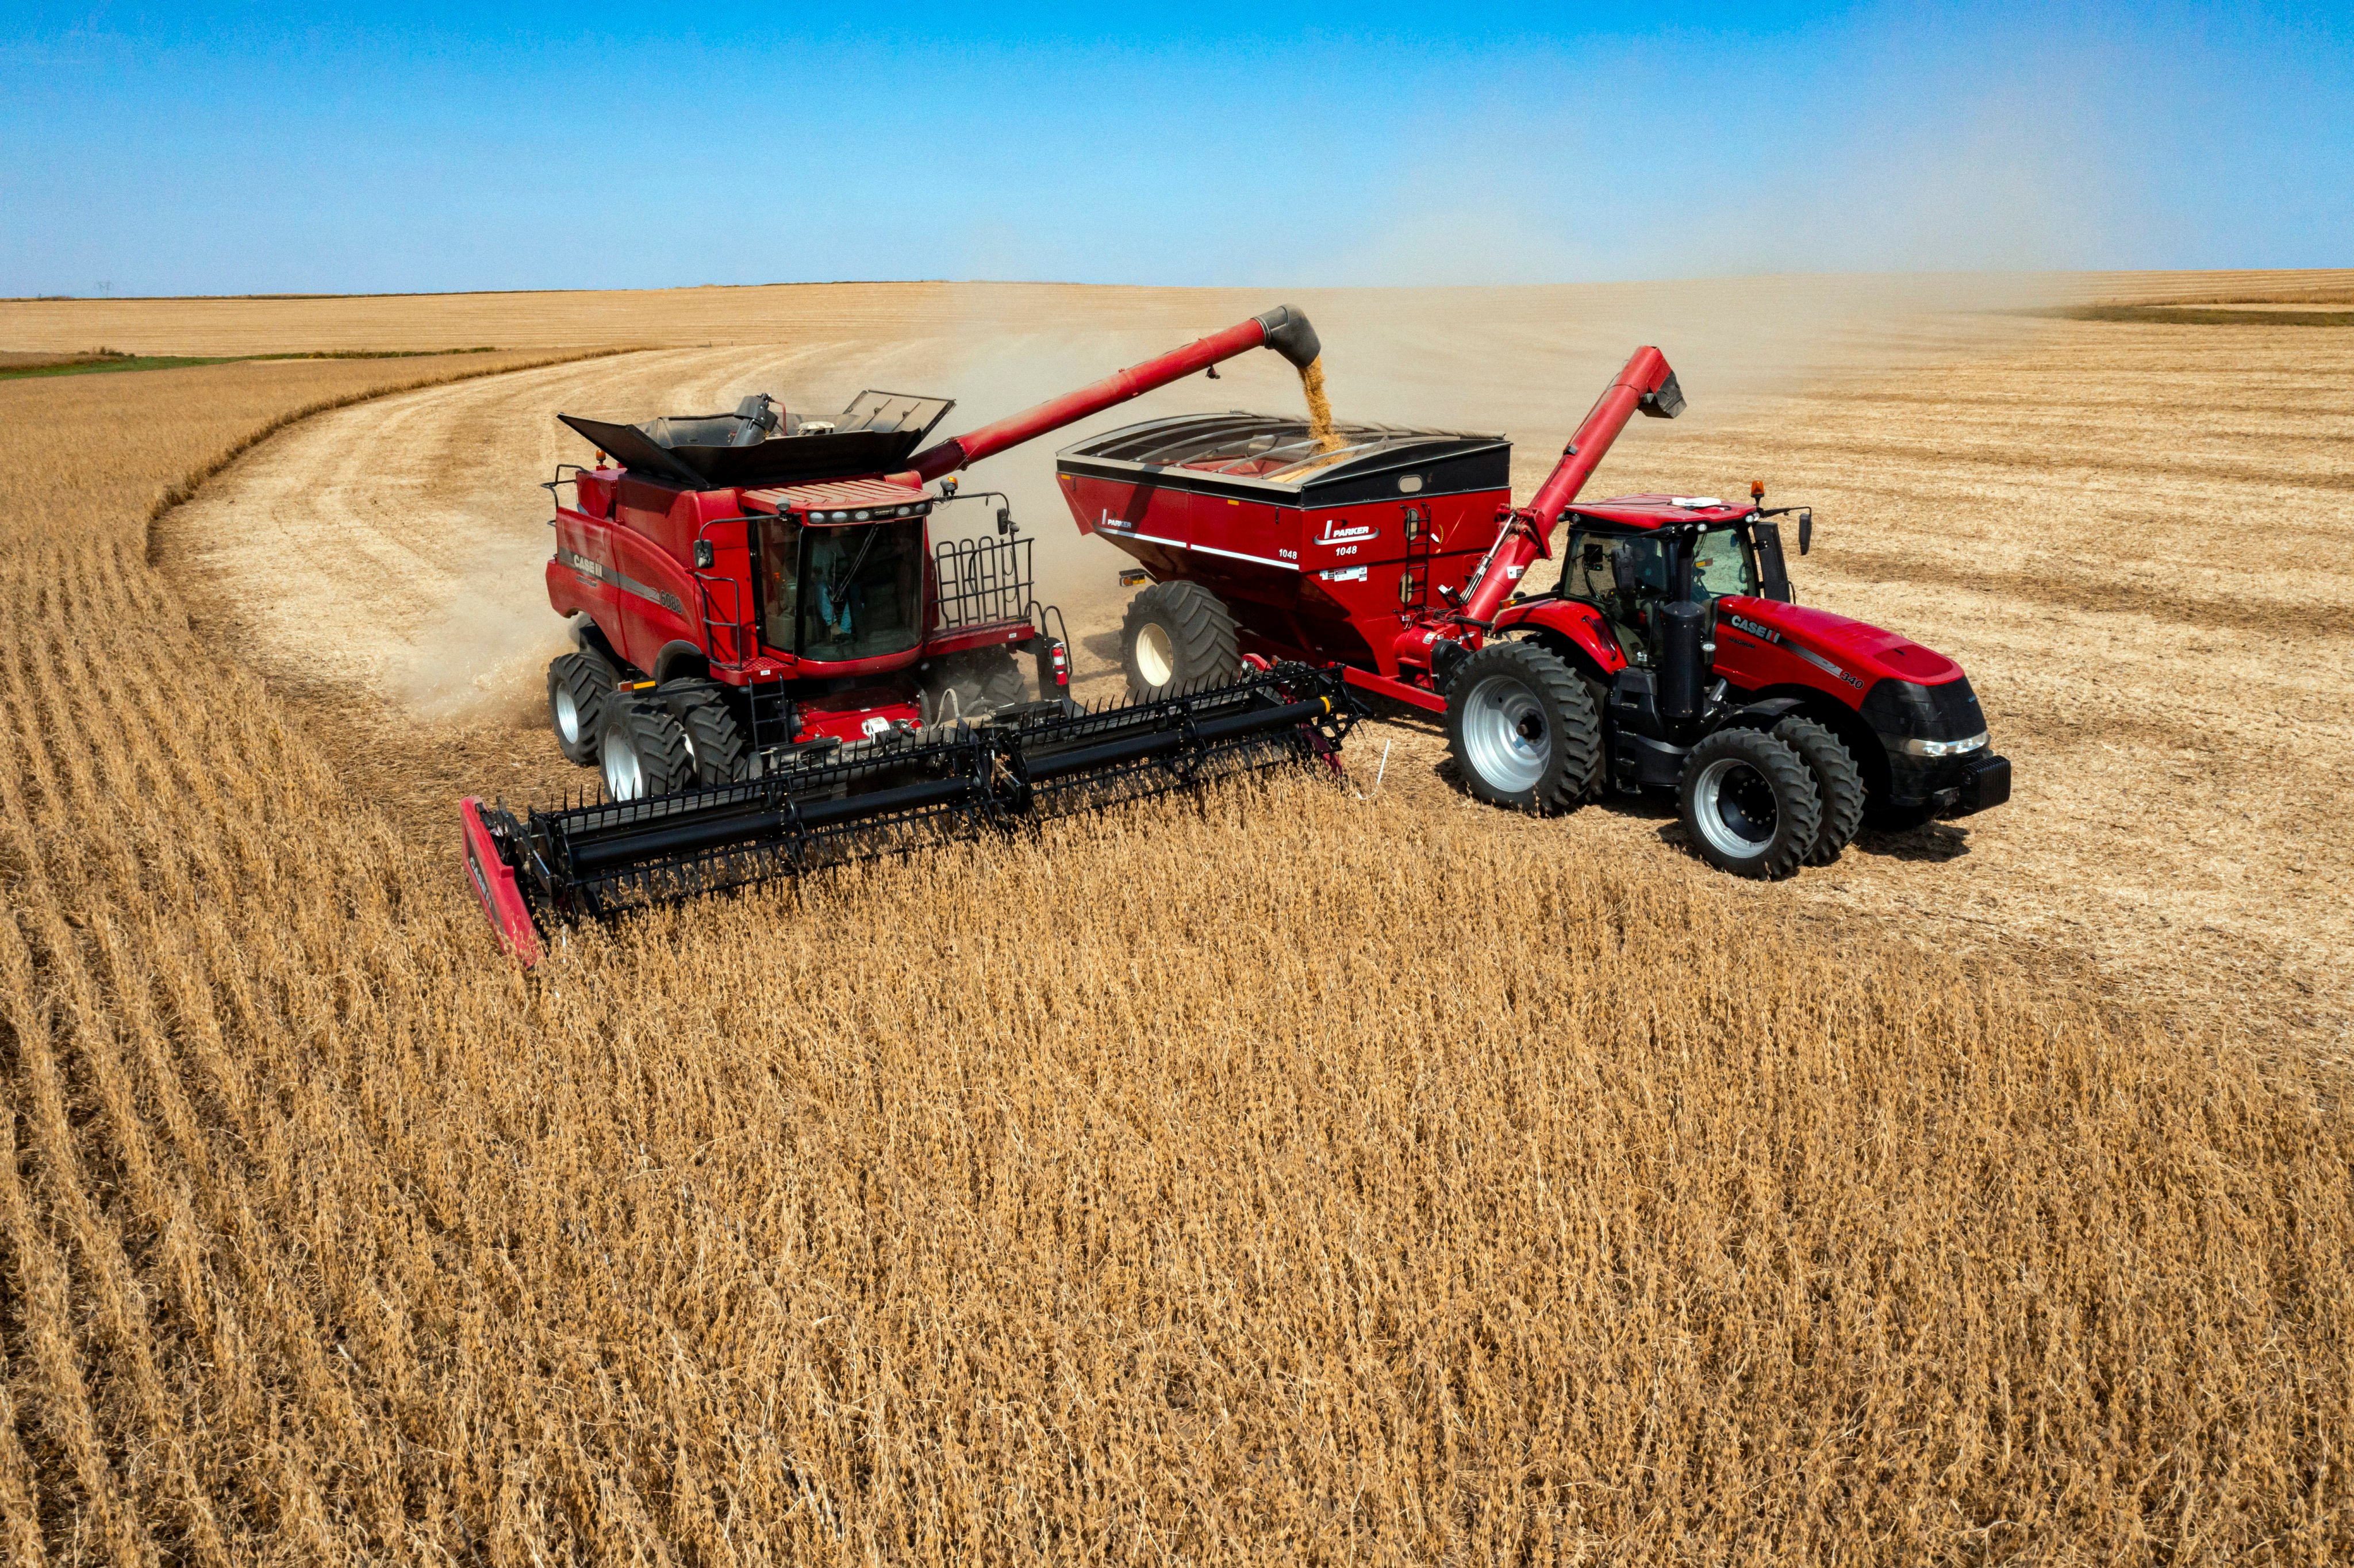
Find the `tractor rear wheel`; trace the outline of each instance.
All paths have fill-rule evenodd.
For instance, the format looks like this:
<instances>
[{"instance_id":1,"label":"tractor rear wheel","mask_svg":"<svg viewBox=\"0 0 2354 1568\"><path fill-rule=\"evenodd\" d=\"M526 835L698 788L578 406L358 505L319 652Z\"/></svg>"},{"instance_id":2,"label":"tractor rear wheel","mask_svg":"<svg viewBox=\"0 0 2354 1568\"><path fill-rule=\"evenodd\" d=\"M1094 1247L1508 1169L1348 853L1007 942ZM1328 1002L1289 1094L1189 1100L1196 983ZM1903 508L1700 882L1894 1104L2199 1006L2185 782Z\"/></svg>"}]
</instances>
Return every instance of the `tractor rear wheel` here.
<instances>
[{"instance_id":1,"label":"tractor rear wheel","mask_svg":"<svg viewBox=\"0 0 2354 1568\"><path fill-rule=\"evenodd\" d=\"M595 652L580 651L557 657L547 668L547 687L550 721L563 756L576 765L593 766L597 760L605 705L614 694L619 676L611 664Z\"/></svg>"},{"instance_id":2,"label":"tractor rear wheel","mask_svg":"<svg viewBox=\"0 0 2354 1568\"><path fill-rule=\"evenodd\" d=\"M746 776L748 747L735 715L719 691L705 686L693 687L675 694L664 694L665 702L685 736L693 765L694 783L706 788L740 780Z\"/></svg>"},{"instance_id":3,"label":"tractor rear wheel","mask_svg":"<svg viewBox=\"0 0 2354 1568\"><path fill-rule=\"evenodd\" d=\"M1808 865L1826 865L1836 862L1862 821L1866 795L1860 770L1847 747L1829 729L1810 720L1792 715L1776 725L1772 733L1797 754L1812 775L1821 807L1821 819L1816 840L1805 857Z\"/></svg>"},{"instance_id":4,"label":"tractor rear wheel","mask_svg":"<svg viewBox=\"0 0 2354 1568\"><path fill-rule=\"evenodd\" d=\"M1717 730L1700 740L1686 758L1678 792L1680 817L1695 850L1706 862L1735 875L1776 880L1797 872L1820 832L1822 810L1812 775L1796 750L1773 735L1754 728Z\"/></svg>"},{"instance_id":5,"label":"tractor rear wheel","mask_svg":"<svg viewBox=\"0 0 2354 1568\"><path fill-rule=\"evenodd\" d=\"M1153 584L1136 595L1125 614L1121 634L1122 665L1131 696L1152 698L1231 683L1238 678L1241 665L1238 626L1227 607L1200 584L1180 581Z\"/></svg>"},{"instance_id":6,"label":"tractor rear wheel","mask_svg":"<svg viewBox=\"0 0 2354 1568\"><path fill-rule=\"evenodd\" d=\"M676 792L694 782L695 762L684 726L663 704L631 694L619 692L605 706L600 743L602 768L607 794L615 800L631 800Z\"/></svg>"},{"instance_id":7,"label":"tractor rear wheel","mask_svg":"<svg viewBox=\"0 0 2354 1568\"><path fill-rule=\"evenodd\" d=\"M1532 808L1546 813L1572 810L1588 794L1601 759L1600 724L1587 689L1564 660L1532 641L1491 642L1458 663L1448 687L1446 726L1449 747L1473 796L1493 804Z\"/></svg>"}]
</instances>

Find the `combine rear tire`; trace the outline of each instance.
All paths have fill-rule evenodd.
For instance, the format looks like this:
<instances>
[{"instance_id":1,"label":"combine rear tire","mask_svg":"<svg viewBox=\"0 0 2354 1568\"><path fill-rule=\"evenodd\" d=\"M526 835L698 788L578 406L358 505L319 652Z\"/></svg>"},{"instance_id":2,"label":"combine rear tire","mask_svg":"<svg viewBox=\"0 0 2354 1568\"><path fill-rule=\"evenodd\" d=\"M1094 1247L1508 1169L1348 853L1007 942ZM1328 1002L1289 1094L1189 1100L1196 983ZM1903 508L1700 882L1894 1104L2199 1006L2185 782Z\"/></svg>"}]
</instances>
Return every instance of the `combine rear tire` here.
<instances>
[{"instance_id":1,"label":"combine rear tire","mask_svg":"<svg viewBox=\"0 0 2354 1568\"><path fill-rule=\"evenodd\" d=\"M1600 725L1586 687L1561 658L1531 641L1492 642L1461 662L1449 683L1446 723L1448 746L1474 797L1494 804L1532 808L1546 813L1572 810L1588 794L1601 758Z\"/></svg>"},{"instance_id":2,"label":"combine rear tire","mask_svg":"<svg viewBox=\"0 0 2354 1568\"><path fill-rule=\"evenodd\" d=\"M741 780L747 773L748 747L740 726L722 694L708 687L695 687L675 694L665 694L666 704L685 736L693 764L694 782L705 788Z\"/></svg>"},{"instance_id":3,"label":"combine rear tire","mask_svg":"<svg viewBox=\"0 0 2354 1568\"><path fill-rule=\"evenodd\" d=\"M672 793L693 785L696 766L686 735L678 719L662 703L627 693L618 693L606 704L601 738L601 758L606 791L614 800L630 800Z\"/></svg>"},{"instance_id":4,"label":"combine rear tire","mask_svg":"<svg viewBox=\"0 0 2354 1568\"><path fill-rule=\"evenodd\" d=\"M563 655L551 662L546 674L550 721L563 756L581 767L596 764L605 707L614 693L619 678L612 665L595 652L582 651Z\"/></svg>"},{"instance_id":5,"label":"combine rear tire","mask_svg":"<svg viewBox=\"0 0 2354 1568\"><path fill-rule=\"evenodd\" d=\"M1821 808L1821 819L1816 840L1804 859L1808 865L1826 865L1835 862L1854 835L1864 815L1865 793L1861 774L1848 748L1830 730L1810 720L1794 716L1776 724L1772 734L1797 753L1813 778Z\"/></svg>"},{"instance_id":6,"label":"combine rear tire","mask_svg":"<svg viewBox=\"0 0 2354 1568\"><path fill-rule=\"evenodd\" d=\"M1153 698L1228 683L1240 677L1239 630L1231 612L1212 592L1195 583L1180 581L1155 584L1136 594L1125 615L1121 635L1122 665L1132 697Z\"/></svg>"},{"instance_id":7,"label":"combine rear tire","mask_svg":"<svg viewBox=\"0 0 2354 1568\"><path fill-rule=\"evenodd\" d=\"M1752 728L1717 730L1695 744L1685 762L1679 789L1679 814L1694 849L1709 863L1739 876L1776 880L1796 874L1818 839L1823 810L1811 773L1796 750L1771 734Z\"/></svg>"}]
</instances>

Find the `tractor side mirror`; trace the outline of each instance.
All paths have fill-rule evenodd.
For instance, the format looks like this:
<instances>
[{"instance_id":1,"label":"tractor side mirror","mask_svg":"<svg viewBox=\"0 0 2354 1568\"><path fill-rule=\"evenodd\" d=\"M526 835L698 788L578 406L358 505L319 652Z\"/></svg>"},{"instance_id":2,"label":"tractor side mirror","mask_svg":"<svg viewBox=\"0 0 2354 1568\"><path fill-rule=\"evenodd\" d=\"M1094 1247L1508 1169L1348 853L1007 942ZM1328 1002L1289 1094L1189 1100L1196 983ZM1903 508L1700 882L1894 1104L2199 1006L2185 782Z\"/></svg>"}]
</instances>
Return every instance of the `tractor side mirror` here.
<instances>
[{"instance_id":1,"label":"tractor side mirror","mask_svg":"<svg viewBox=\"0 0 2354 1568\"><path fill-rule=\"evenodd\" d=\"M1018 525L1011 516L1010 508L1005 505L997 509L995 522L996 531L1001 537L1010 536L1018 531Z\"/></svg>"},{"instance_id":2,"label":"tractor side mirror","mask_svg":"<svg viewBox=\"0 0 2354 1568\"><path fill-rule=\"evenodd\" d=\"M694 560L696 567L708 569L714 567L716 559L714 546L710 540L696 540L694 546Z\"/></svg>"},{"instance_id":3,"label":"tractor side mirror","mask_svg":"<svg viewBox=\"0 0 2354 1568\"><path fill-rule=\"evenodd\" d=\"M1811 539L1812 515L1810 510L1803 510L1799 516L1798 543L1798 553L1803 556L1808 553Z\"/></svg>"}]
</instances>

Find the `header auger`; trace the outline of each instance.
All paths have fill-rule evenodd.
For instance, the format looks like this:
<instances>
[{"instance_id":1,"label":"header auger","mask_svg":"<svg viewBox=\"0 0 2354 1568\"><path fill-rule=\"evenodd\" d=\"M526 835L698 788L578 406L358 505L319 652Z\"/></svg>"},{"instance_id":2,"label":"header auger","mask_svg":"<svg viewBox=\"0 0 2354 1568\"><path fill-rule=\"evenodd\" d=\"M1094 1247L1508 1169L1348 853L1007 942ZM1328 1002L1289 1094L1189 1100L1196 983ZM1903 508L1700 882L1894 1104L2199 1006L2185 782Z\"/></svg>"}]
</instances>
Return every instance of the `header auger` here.
<instances>
[{"instance_id":1,"label":"header auger","mask_svg":"<svg viewBox=\"0 0 2354 1568\"><path fill-rule=\"evenodd\" d=\"M923 448L952 405L944 399L869 390L832 419L806 418L755 394L730 414L662 418L632 425L559 415L598 450L598 466L562 465L554 480L556 548L545 572L552 608L571 619L575 647L548 668L550 723L567 758L601 768L604 800L518 815L471 798L461 803L464 855L479 899L506 944L528 964L547 921L602 916L648 902L809 871L1299 758L1333 760L1358 707L1341 678L1289 661L1091 713L1070 703L1067 639L1059 612L1034 599L1031 543L1000 504L993 535L935 540L933 517L960 499L952 475L968 465L1259 346L1305 368L1320 350L1306 317L1283 306L995 424Z\"/></svg>"}]
</instances>

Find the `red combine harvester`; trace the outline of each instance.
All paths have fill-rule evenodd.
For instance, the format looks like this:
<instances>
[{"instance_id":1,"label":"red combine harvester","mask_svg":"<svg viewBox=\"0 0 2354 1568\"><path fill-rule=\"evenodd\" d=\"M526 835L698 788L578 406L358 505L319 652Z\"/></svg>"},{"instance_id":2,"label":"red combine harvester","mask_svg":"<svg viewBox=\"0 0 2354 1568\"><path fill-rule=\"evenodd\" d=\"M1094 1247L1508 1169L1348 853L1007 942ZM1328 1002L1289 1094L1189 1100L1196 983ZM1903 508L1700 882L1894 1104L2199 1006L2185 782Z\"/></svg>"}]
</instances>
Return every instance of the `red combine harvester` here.
<instances>
[{"instance_id":1,"label":"red combine harvester","mask_svg":"<svg viewBox=\"0 0 2354 1568\"><path fill-rule=\"evenodd\" d=\"M1579 428L1527 506L1511 504L1508 443L1502 437L1349 425L1331 451L1300 421L1242 414L1162 418L1096 437L1058 453L1058 481L1079 527L1134 555L1151 581L1129 608L1121 644L1130 690L1141 694L1222 681L1248 663L1341 662L1347 683L1444 716L1450 747L1474 795L1496 803L1558 811L1605 791L1674 788L1691 843L1708 862L1739 874L1775 878L1837 857L1861 822L1893 828L1998 806L2009 797L2010 765L1988 750L1987 725L1964 672L1953 662L1903 637L1793 601L1778 520L1796 512L1801 556L1810 545L1811 510L1710 498L1646 494L1578 505L1576 494L1633 413L1673 418L1684 401L1669 363L1649 346L1635 354ZM1561 581L1543 594L1515 591L1560 524L1569 529Z\"/></svg>"},{"instance_id":2,"label":"red combine harvester","mask_svg":"<svg viewBox=\"0 0 2354 1568\"><path fill-rule=\"evenodd\" d=\"M1058 613L1034 599L1030 546L1000 504L994 537L933 541L930 526L965 466L1261 345L1305 368L1320 350L1304 315L1283 307L970 434L917 450L951 406L944 400L866 391L832 420L801 419L756 395L729 415L657 418L635 426L558 416L599 450L599 467L561 466L547 489L575 493L557 511L546 578L552 608L574 619L575 648L548 669L550 722L567 758L602 768L606 799L520 815L469 797L461 805L464 856L480 900L508 947L530 963L545 924L873 856L951 835L1198 782L1244 768L1334 753L1358 709L1337 673L1286 664L1091 713L1067 701L1068 655ZM1030 655L1039 692L1030 697L1016 652Z\"/></svg>"}]
</instances>

